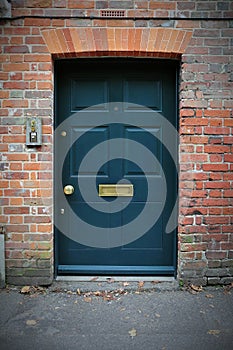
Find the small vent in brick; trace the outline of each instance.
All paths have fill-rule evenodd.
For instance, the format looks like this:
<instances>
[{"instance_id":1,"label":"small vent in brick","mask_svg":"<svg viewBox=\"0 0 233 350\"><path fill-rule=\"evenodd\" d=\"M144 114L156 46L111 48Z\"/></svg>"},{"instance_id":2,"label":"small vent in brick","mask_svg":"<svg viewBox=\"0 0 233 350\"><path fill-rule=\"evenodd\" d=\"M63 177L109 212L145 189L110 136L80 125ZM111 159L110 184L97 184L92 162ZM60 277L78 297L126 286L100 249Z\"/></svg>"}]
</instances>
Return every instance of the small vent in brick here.
<instances>
[{"instance_id":1,"label":"small vent in brick","mask_svg":"<svg viewBox=\"0 0 233 350\"><path fill-rule=\"evenodd\" d=\"M125 11L123 10L101 10L101 17L124 17L125 15Z\"/></svg>"}]
</instances>

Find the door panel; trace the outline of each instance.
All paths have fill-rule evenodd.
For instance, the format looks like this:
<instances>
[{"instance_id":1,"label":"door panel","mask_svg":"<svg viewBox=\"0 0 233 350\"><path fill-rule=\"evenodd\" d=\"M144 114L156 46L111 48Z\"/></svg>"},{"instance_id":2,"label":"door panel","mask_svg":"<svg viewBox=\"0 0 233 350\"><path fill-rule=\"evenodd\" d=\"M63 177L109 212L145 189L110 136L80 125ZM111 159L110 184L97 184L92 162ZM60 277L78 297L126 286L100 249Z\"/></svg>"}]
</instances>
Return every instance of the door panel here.
<instances>
[{"instance_id":1,"label":"door panel","mask_svg":"<svg viewBox=\"0 0 233 350\"><path fill-rule=\"evenodd\" d=\"M175 62L166 62L150 60L96 59L94 60L73 60L57 61L55 65L56 79L56 127L72 114L80 110L85 115L85 107L93 114L93 127L90 131L90 126L76 124L73 120L67 132L71 146L63 164L62 177L63 185L72 184L75 188L75 192L67 200L72 211L82 220L93 226L105 230L105 248L95 248L84 245L67 237L66 232L61 232L56 227L56 269L59 274L154 274L174 274L176 267L176 232L165 234L165 227L175 203L177 193L176 168L171 156L162 142L164 130L160 121L155 118L151 126L148 109L161 112L176 128L176 86L177 66ZM113 207L115 197L104 197L104 203L97 202L98 184L115 184L122 179L127 180L134 185L134 195L127 206L127 198L119 197L121 211L114 212ZM168 194L162 214L150 229L141 237L129 243L126 238L134 232L129 232L128 225L142 213L147 202L146 214L149 222L162 205L163 191L163 173L165 174ZM105 143L101 157L101 165L97 173L95 168L96 160L94 156L88 164L79 169L86 154L102 142L118 138L125 140L119 146L122 157L110 160L114 150L110 144ZM141 144L157 158L158 163L152 163L146 155L143 148L136 152L139 163L129 160L133 145L131 141ZM86 188L91 188L94 178L97 186L85 198L79 188L78 180L81 176L84 180ZM111 240L115 228L120 228L120 246L111 248ZM58 183L56 187L55 211L59 213L62 204ZM100 114L109 117L109 123L95 127L95 121ZM147 177L155 190L155 196L147 203L148 189ZM67 232L79 232L79 227L74 226L67 215ZM144 123L141 127L136 126L134 120L142 112ZM123 113L132 122L125 124L119 121L118 116ZM120 102L120 111L114 111L114 102ZM55 147L55 160L59 155L59 147ZM59 138L54 141L60 143ZM114 123L112 116L114 112Z\"/></svg>"},{"instance_id":2,"label":"door panel","mask_svg":"<svg viewBox=\"0 0 233 350\"><path fill-rule=\"evenodd\" d=\"M107 80L91 80L93 81L80 80L74 79L76 80L72 80L71 99L71 111L74 112L91 106L95 106L99 104L107 103L109 100L109 84ZM100 110L96 106L95 109Z\"/></svg>"},{"instance_id":3,"label":"door panel","mask_svg":"<svg viewBox=\"0 0 233 350\"><path fill-rule=\"evenodd\" d=\"M138 106L139 109L146 106L155 110L161 110L161 81L150 81L141 79L141 80L130 79L124 81L123 94L123 98L124 102L130 102L130 105L126 107L126 110L135 110L135 105L132 109L131 103L136 104L142 106L140 107Z\"/></svg>"}]
</instances>

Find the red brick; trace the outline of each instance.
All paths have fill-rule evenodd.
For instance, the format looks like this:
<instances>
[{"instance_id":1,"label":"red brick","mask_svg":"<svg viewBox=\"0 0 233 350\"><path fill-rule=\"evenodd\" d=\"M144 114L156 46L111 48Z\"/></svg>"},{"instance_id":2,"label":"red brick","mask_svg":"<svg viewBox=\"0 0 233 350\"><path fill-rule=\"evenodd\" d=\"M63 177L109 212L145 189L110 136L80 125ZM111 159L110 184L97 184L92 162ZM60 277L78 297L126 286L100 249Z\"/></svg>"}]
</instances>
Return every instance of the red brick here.
<instances>
[{"instance_id":1,"label":"red brick","mask_svg":"<svg viewBox=\"0 0 233 350\"><path fill-rule=\"evenodd\" d=\"M10 143L24 143L25 141L25 135L14 135L10 136L4 136L3 138L3 142Z\"/></svg>"},{"instance_id":2,"label":"red brick","mask_svg":"<svg viewBox=\"0 0 233 350\"><path fill-rule=\"evenodd\" d=\"M209 117L228 118L230 117L230 110L228 109L205 109L204 113L205 117Z\"/></svg>"},{"instance_id":3,"label":"red brick","mask_svg":"<svg viewBox=\"0 0 233 350\"><path fill-rule=\"evenodd\" d=\"M27 207L19 207L15 206L17 207L4 207L3 210L4 214L12 214L10 215L15 214L17 215L22 214L29 214L29 208Z\"/></svg>"},{"instance_id":4,"label":"red brick","mask_svg":"<svg viewBox=\"0 0 233 350\"><path fill-rule=\"evenodd\" d=\"M52 232L52 225L50 224L42 224L38 225L38 232Z\"/></svg>"},{"instance_id":5,"label":"red brick","mask_svg":"<svg viewBox=\"0 0 233 350\"><path fill-rule=\"evenodd\" d=\"M15 44L20 45L24 44L23 43L23 37L22 37L16 36L18 37L11 37L10 44L15 45Z\"/></svg>"},{"instance_id":6,"label":"red brick","mask_svg":"<svg viewBox=\"0 0 233 350\"><path fill-rule=\"evenodd\" d=\"M213 216L208 216L210 217L205 217L204 220L204 224L209 224L213 225L220 224L228 224L229 222L229 217L227 216L219 216L221 217L217 216L215 217Z\"/></svg>"},{"instance_id":7,"label":"red brick","mask_svg":"<svg viewBox=\"0 0 233 350\"><path fill-rule=\"evenodd\" d=\"M37 73L30 73L26 72L24 75L24 79L27 80L31 80L35 81L40 80L51 80L52 74L51 72Z\"/></svg>"},{"instance_id":8,"label":"red brick","mask_svg":"<svg viewBox=\"0 0 233 350\"><path fill-rule=\"evenodd\" d=\"M35 216L32 215L28 216L24 216L24 223L47 223L51 222L51 220L49 216Z\"/></svg>"},{"instance_id":9,"label":"red brick","mask_svg":"<svg viewBox=\"0 0 233 350\"><path fill-rule=\"evenodd\" d=\"M183 117L190 117L194 116L194 110L192 109L181 109L180 112L180 116Z\"/></svg>"},{"instance_id":10,"label":"red brick","mask_svg":"<svg viewBox=\"0 0 233 350\"><path fill-rule=\"evenodd\" d=\"M224 122L224 126L233 127L233 118L229 119L231 118L227 119L225 119Z\"/></svg>"},{"instance_id":11,"label":"red brick","mask_svg":"<svg viewBox=\"0 0 233 350\"><path fill-rule=\"evenodd\" d=\"M223 160L223 155L221 154L213 154L209 155L210 162L220 162L220 164Z\"/></svg>"},{"instance_id":12,"label":"red brick","mask_svg":"<svg viewBox=\"0 0 233 350\"><path fill-rule=\"evenodd\" d=\"M40 36L27 36L29 37L25 37L25 44L44 44L43 38Z\"/></svg>"},{"instance_id":13,"label":"red brick","mask_svg":"<svg viewBox=\"0 0 233 350\"><path fill-rule=\"evenodd\" d=\"M233 137L231 136L224 136L223 141L224 144L227 144L232 145L233 143Z\"/></svg>"},{"instance_id":14,"label":"red brick","mask_svg":"<svg viewBox=\"0 0 233 350\"><path fill-rule=\"evenodd\" d=\"M14 206L18 206L23 205L23 198L10 198L10 205Z\"/></svg>"},{"instance_id":15,"label":"red brick","mask_svg":"<svg viewBox=\"0 0 233 350\"><path fill-rule=\"evenodd\" d=\"M22 163L13 163L11 164L10 165L10 170L22 170Z\"/></svg>"},{"instance_id":16,"label":"red brick","mask_svg":"<svg viewBox=\"0 0 233 350\"><path fill-rule=\"evenodd\" d=\"M45 27L50 26L51 20L46 18L25 18L24 25L27 26L28 26Z\"/></svg>"},{"instance_id":17,"label":"red brick","mask_svg":"<svg viewBox=\"0 0 233 350\"><path fill-rule=\"evenodd\" d=\"M231 242L225 243L227 242L223 242L222 244L221 242L221 249L223 250L227 250L228 251L233 249L233 243Z\"/></svg>"},{"instance_id":18,"label":"red brick","mask_svg":"<svg viewBox=\"0 0 233 350\"><path fill-rule=\"evenodd\" d=\"M211 126L222 127L223 125L223 120L219 118L211 118L209 121L209 126Z\"/></svg>"},{"instance_id":19,"label":"red brick","mask_svg":"<svg viewBox=\"0 0 233 350\"><path fill-rule=\"evenodd\" d=\"M225 233L233 233L233 225L226 225L228 226L223 225L222 228L222 232Z\"/></svg>"},{"instance_id":20,"label":"red brick","mask_svg":"<svg viewBox=\"0 0 233 350\"><path fill-rule=\"evenodd\" d=\"M232 198L233 196L233 190L224 190L223 195L224 197L228 197Z\"/></svg>"},{"instance_id":21,"label":"red brick","mask_svg":"<svg viewBox=\"0 0 233 350\"><path fill-rule=\"evenodd\" d=\"M150 1L149 2L149 8L152 9L156 9L160 10L162 9L171 10L175 10L176 8L176 4L175 2L167 1L161 2L153 0L152 0Z\"/></svg>"},{"instance_id":22,"label":"red brick","mask_svg":"<svg viewBox=\"0 0 233 350\"><path fill-rule=\"evenodd\" d=\"M23 222L23 217L21 216L15 216L17 215L13 216L10 218L10 224L22 224ZM13 235L11 235L11 240L13 241L16 240L22 240L22 237L21 239L18 236L20 235L15 235L17 238L19 238L19 239L14 239L14 237L12 237ZM21 234L20 236L22 236ZM9 227L8 228L9 230Z\"/></svg>"},{"instance_id":23,"label":"red brick","mask_svg":"<svg viewBox=\"0 0 233 350\"><path fill-rule=\"evenodd\" d=\"M24 61L27 62L50 62L51 60L51 55L49 54L28 54L24 55Z\"/></svg>"},{"instance_id":24,"label":"red brick","mask_svg":"<svg viewBox=\"0 0 233 350\"><path fill-rule=\"evenodd\" d=\"M204 152L209 153L230 153L230 147L228 146L224 146L226 145L222 146L214 145L208 146L210 145L205 145L204 148Z\"/></svg>"},{"instance_id":25,"label":"red brick","mask_svg":"<svg viewBox=\"0 0 233 350\"><path fill-rule=\"evenodd\" d=\"M205 182L204 186L205 186L206 189L211 189L220 188L218 189L230 188L230 182L218 181L211 181L209 182Z\"/></svg>"},{"instance_id":26,"label":"red brick","mask_svg":"<svg viewBox=\"0 0 233 350\"><path fill-rule=\"evenodd\" d=\"M228 171L229 169L228 164L223 164L213 163L211 164L202 164L202 169L205 171L218 171L216 172L223 171Z\"/></svg>"},{"instance_id":27,"label":"red brick","mask_svg":"<svg viewBox=\"0 0 233 350\"><path fill-rule=\"evenodd\" d=\"M5 46L4 49L4 53L19 53L23 54L24 53L28 53L29 51L29 50L28 46L24 45L19 45L21 46Z\"/></svg>"},{"instance_id":28,"label":"red brick","mask_svg":"<svg viewBox=\"0 0 233 350\"><path fill-rule=\"evenodd\" d=\"M184 252L182 251L187 252L198 251L205 251L207 248L207 244L205 243L182 243L181 251Z\"/></svg>"},{"instance_id":29,"label":"red brick","mask_svg":"<svg viewBox=\"0 0 233 350\"><path fill-rule=\"evenodd\" d=\"M183 118L182 120L182 124L185 125L195 125L199 126L201 125L205 126L208 125L208 119L202 118Z\"/></svg>"},{"instance_id":30,"label":"red brick","mask_svg":"<svg viewBox=\"0 0 233 350\"><path fill-rule=\"evenodd\" d=\"M180 157L180 161L183 162L207 162L208 158L209 157L205 154L181 154Z\"/></svg>"},{"instance_id":31,"label":"red brick","mask_svg":"<svg viewBox=\"0 0 233 350\"><path fill-rule=\"evenodd\" d=\"M230 129L225 127L226 128L222 127L204 127L204 134L209 134L213 135L217 134L221 135L224 134L229 135L230 131Z\"/></svg>"},{"instance_id":32,"label":"red brick","mask_svg":"<svg viewBox=\"0 0 233 350\"><path fill-rule=\"evenodd\" d=\"M209 192L209 197L212 198L221 198L222 194L221 190L212 190L210 191Z\"/></svg>"},{"instance_id":33,"label":"red brick","mask_svg":"<svg viewBox=\"0 0 233 350\"><path fill-rule=\"evenodd\" d=\"M203 206L218 206L216 207L223 206L229 206L229 200L227 199L222 199L219 197L215 199L210 198L212 199L209 199L207 198L202 202Z\"/></svg>"},{"instance_id":34,"label":"red brick","mask_svg":"<svg viewBox=\"0 0 233 350\"><path fill-rule=\"evenodd\" d=\"M227 252L219 251L208 251L204 254L206 254L206 258L209 259L221 259L221 260L226 258L227 256Z\"/></svg>"},{"instance_id":35,"label":"red brick","mask_svg":"<svg viewBox=\"0 0 233 350\"><path fill-rule=\"evenodd\" d=\"M93 9L94 7L94 2L93 0L85 1L68 0L68 8L77 9Z\"/></svg>"}]
</instances>

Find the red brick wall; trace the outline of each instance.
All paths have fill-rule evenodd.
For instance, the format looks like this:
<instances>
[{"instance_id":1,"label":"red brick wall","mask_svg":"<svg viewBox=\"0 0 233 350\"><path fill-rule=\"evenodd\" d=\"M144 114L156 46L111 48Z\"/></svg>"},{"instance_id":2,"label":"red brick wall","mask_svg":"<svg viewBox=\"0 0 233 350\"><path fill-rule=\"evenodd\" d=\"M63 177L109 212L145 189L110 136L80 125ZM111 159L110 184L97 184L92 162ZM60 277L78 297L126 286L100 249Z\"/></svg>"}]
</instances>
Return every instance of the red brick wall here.
<instances>
[{"instance_id":1,"label":"red brick wall","mask_svg":"<svg viewBox=\"0 0 233 350\"><path fill-rule=\"evenodd\" d=\"M233 16L233 3L229 1L111 1L33 0L12 0L12 19L2 19L0 29L0 77L1 161L1 171L0 186L1 201L0 224L6 227L6 257L7 279L9 283L47 284L53 280L53 227L52 204L53 192L53 62L51 54L42 34L43 30L69 28L142 28L168 28L192 32L192 38L182 55L178 55L181 62L181 74L179 87L180 109L180 172L179 181L180 197L178 239L178 276L184 280L204 284L227 283L233 281L233 228L232 153L233 95L232 50L233 31L230 20ZM31 116L41 116L43 124L43 145L38 148L29 148L25 146L25 120ZM101 9L125 9L125 17L121 19L101 17ZM69 56L79 56L80 52L75 51ZM127 45L125 52L132 52ZM93 53L101 56L101 51Z\"/></svg>"}]
</instances>

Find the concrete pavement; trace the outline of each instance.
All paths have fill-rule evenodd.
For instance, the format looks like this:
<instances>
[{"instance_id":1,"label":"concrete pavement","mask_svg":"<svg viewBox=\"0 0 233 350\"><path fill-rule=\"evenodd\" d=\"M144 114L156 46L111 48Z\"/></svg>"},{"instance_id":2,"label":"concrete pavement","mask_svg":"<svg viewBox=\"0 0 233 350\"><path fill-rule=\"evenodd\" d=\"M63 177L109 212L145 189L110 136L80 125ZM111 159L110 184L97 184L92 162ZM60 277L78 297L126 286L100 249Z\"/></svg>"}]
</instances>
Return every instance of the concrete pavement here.
<instances>
[{"instance_id":1,"label":"concrete pavement","mask_svg":"<svg viewBox=\"0 0 233 350\"><path fill-rule=\"evenodd\" d=\"M176 283L138 282L110 282L55 282L50 288L43 288L27 287L23 289L18 287L12 287L0 291L0 350L45 350L49 349L60 350L108 350L112 349L157 350L195 349L202 350L231 350L233 346L233 288L225 287L211 287L199 289L180 290Z\"/></svg>"}]
</instances>

